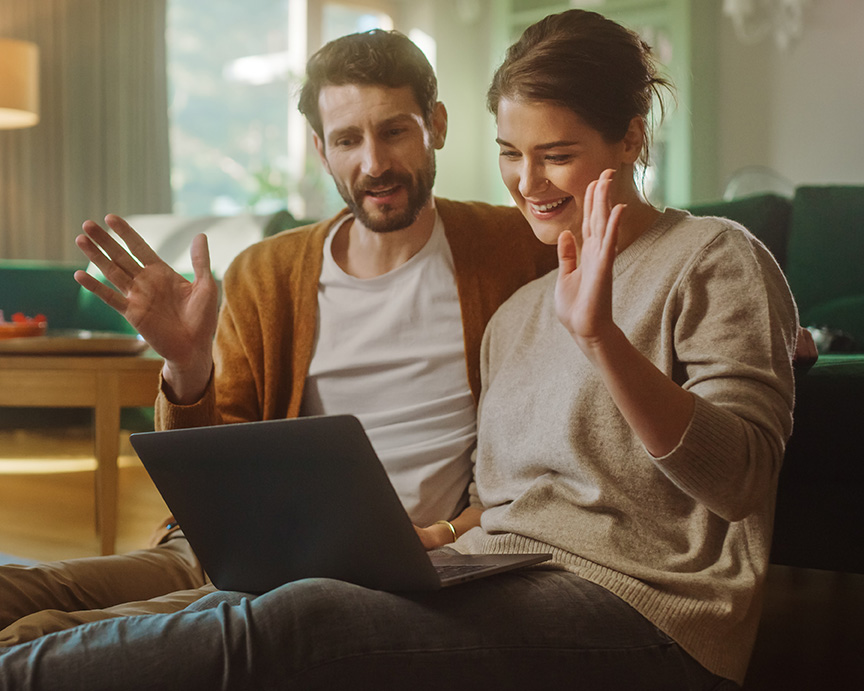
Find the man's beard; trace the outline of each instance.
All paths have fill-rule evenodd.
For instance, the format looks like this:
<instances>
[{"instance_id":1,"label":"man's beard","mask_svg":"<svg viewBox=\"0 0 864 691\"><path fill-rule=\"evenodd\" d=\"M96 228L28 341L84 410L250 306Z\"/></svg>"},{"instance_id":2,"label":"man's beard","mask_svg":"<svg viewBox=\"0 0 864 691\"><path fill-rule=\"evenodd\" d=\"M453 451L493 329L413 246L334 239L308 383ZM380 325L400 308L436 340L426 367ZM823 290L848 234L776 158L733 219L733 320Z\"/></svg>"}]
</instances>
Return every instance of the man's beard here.
<instances>
[{"instance_id":1,"label":"man's beard","mask_svg":"<svg viewBox=\"0 0 864 691\"><path fill-rule=\"evenodd\" d=\"M409 173L399 174L389 170L379 177L367 177L360 181L351 191L340 181L333 178L340 195L357 220L370 230L383 233L401 230L413 224L430 198L436 172L435 156L431 154L425 166L417 171L415 180ZM373 215L366 211L363 205L367 189L391 187L398 185L404 187L408 194L408 202L405 208L399 212L389 205L379 205L378 209L381 213Z\"/></svg>"}]
</instances>

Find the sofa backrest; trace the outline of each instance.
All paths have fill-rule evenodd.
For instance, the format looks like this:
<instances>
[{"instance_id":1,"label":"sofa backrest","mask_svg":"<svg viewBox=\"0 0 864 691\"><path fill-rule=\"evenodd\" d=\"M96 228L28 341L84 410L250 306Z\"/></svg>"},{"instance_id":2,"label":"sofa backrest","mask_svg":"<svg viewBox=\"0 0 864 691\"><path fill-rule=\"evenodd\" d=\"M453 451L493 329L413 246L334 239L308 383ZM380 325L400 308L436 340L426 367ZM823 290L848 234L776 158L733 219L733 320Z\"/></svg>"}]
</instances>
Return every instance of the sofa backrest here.
<instances>
[{"instance_id":1,"label":"sofa backrest","mask_svg":"<svg viewBox=\"0 0 864 691\"><path fill-rule=\"evenodd\" d=\"M764 243L776 258L780 266L785 268L787 260L787 249L789 237L789 222L792 206L791 200L778 194L764 193L728 201L722 201L694 205L689 209L694 215L723 217L740 223Z\"/></svg>"},{"instance_id":2,"label":"sofa backrest","mask_svg":"<svg viewBox=\"0 0 864 691\"><path fill-rule=\"evenodd\" d=\"M859 342L864 342L864 271L861 266L864 259L864 186L801 186L796 191L791 219L786 273L800 310L802 323L806 326L820 326L847 331Z\"/></svg>"},{"instance_id":3,"label":"sofa backrest","mask_svg":"<svg viewBox=\"0 0 864 691\"><path fill-rule=\"evenodd\" d=\"M83 267L65 263L18 260L0 260L0 310L3 310L6 320L11 320L13 313L20 312L28 316L34 316L40 313L46 316L49 328L58 328L62 329L79 328L77 321L79 286L73 277L74 271Z\"/></svg>"}]
</instances>

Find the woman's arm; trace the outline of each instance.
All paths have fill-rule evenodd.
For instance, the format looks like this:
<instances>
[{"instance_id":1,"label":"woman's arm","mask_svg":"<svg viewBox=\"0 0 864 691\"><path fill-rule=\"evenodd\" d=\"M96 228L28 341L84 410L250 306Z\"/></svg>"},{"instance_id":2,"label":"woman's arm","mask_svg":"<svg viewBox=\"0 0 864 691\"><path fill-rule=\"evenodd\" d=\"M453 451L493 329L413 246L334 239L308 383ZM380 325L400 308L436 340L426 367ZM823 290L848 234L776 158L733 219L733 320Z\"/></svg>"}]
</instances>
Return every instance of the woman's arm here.
<instances>
[{"instance_id":1,"label":"woman's arm","mask_svg":"<svg viewBox=\"0 0 864 691\"><path fill-rule=\"evenodd\" d=\"M426 550L430 550L452 543L460 536L472 528L480 525L480 517L483 510L469 506L457 517L451 521L433 523L429 527L422 528L414 526ZM452 531L447 523L454 527Z\"/></svg>"},{"instance_id":2,"label":"woman's arm","mask_svg":"<svg viewBox=\"0 0 864 691\"><path fill-rule=\"evenodd\" d=\"M655 457L665 456L678 445L691 419L694 408L693 395L674 382L633 346L612 318L612 273L623 206L609 207L609 192L613 171L606 171L586 191L583 219L581 255L578 264L576 242L571 232L563 233L558 239L559 272L555 293L555 304L558 317L602 378L618 409L648 451Z\"/></svg>"}]
</instances>

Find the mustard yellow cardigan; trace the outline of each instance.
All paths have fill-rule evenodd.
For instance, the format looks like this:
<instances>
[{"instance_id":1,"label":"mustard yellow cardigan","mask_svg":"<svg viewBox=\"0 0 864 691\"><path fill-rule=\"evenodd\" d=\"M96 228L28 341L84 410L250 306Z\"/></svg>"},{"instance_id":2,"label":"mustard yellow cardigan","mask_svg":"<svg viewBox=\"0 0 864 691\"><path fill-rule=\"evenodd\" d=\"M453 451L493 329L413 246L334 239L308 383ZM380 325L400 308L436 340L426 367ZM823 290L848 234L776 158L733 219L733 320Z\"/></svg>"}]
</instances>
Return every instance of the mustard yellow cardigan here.
<instances>
[{"instance_id":1,"label":"mustard yellow cardigan","mask_svg":"<svg viewBox=\"0 0 864 691\"><path fill-rule=\"evenodd\" d=\"M322 265L324 242L330 228L348 213L346 209L332 219L278 234L246 249L233 262L224 276L223 298L214 346L215 371L202 400L190 405L174 405L161 388L156 401L156 427L162 429L296 417L299 413L305 381L313 351L317 317L318 284ZM486 204L435 199L453 257L462 315L468 379L476 403L480 389L479 362L480 343L486 324L498 307L519 287L557 266L555 248L540 244L517 209Z\"/></svg>"}]
</instances>

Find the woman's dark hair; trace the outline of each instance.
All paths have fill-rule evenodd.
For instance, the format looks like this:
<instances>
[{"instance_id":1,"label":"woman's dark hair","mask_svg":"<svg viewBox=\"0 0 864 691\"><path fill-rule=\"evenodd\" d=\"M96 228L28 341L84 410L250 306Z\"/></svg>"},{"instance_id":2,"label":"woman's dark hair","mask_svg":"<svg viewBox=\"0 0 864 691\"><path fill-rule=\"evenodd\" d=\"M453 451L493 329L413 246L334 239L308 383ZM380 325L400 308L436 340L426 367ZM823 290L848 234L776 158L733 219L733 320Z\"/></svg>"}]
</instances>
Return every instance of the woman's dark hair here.
<instances>
[{"instance_id":1,"label":"woman's dark hair","mask_svg":"<svg viewBox=\"0 0 864 691\"><path fill-rule=\"evenodd\" d=\"M494 75L487 97L487 107L496 117L499 103L503 99L551 102L570 109L611 143L622 140L633 117L641 117L645 123L646 137L639 160L644 165L648 164L650 138L647 118L655 96L663 113L662 89L673 92L672 84L659 74L650 47L634 32L594 12L575 9L549 16L527 28L517 42L509 48L503 62Z\"/></svg>"},{"instance_id":2,"label":"woman's dark hair","mask_svg":"<svg viewBox=\"0 0 864 691\"><path fill-rule=\"evenodd\" d=\"M306 70L306 80L301 90L298 107L318 136L323 138L323 128L319 108L319 95L323 86L360 85L377 85L395 88L410 86L427 125L431 124L437 101L437 81L434 71L423 53L413 42L400 32L375 29L370 31L343 36L326 44L309 59Z\"/></svg>"}]
</instances>

